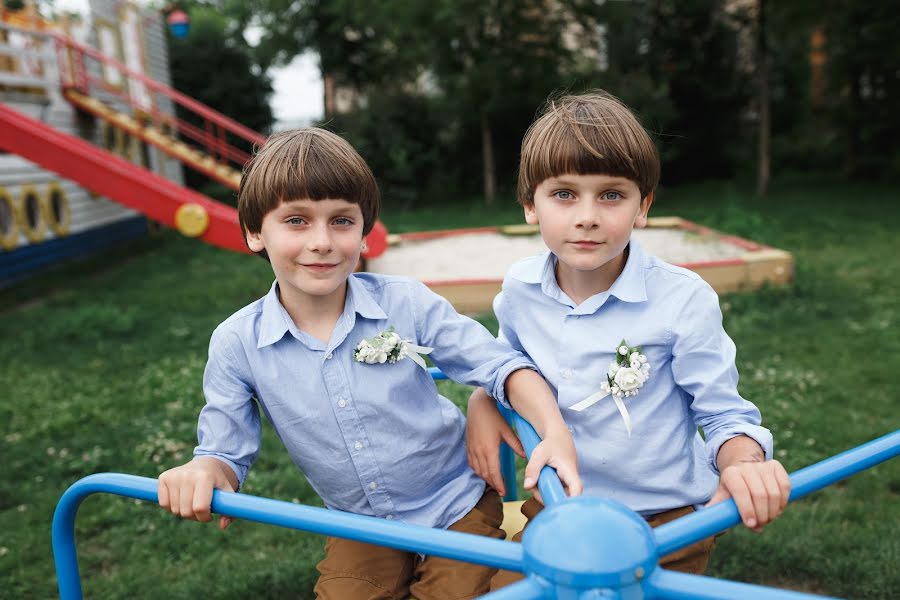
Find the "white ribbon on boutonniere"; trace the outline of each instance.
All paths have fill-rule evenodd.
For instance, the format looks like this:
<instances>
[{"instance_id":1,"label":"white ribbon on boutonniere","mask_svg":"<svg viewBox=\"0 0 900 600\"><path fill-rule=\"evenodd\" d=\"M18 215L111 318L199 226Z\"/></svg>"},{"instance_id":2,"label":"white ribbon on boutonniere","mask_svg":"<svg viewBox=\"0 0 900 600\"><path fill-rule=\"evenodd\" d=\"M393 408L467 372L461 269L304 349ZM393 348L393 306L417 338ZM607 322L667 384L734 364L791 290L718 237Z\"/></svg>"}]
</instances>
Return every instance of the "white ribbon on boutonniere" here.
<instances>
[{"instance_id":1,"label":"white ribbon on boutonniere","mask_svg":"<svg viewBox=\"0 0 900 600\"><path fill-rule=\"evenodd\" d=\"M611 394L624 423L629 437L631 436L632 426L631 419L624 402L626 398L636 396L643 385L650 377L650 365L645 355L641 353L641 347L630 347L623 338L616 350L615 360L610 363L606 376L606 380L600 386L600 390L568 408L580 412L603 399Z\"/></svg>"},{"instance_id":2,"label":"white ribbon on boutonniere","mask_svg":"<svg viewBox=\"0 0 900 600\"><path fill-rule=\"evenodd\" d=\"M369 364L394 363L408 357L425 370L427 366L421 355L426 355L432 352L433 348L417 345L408 340L403 340L395 331L393 325L386 330L371 338L364 339L358 344L354 353L354 359L358 362Z\"/></svg>"}]
</instances>

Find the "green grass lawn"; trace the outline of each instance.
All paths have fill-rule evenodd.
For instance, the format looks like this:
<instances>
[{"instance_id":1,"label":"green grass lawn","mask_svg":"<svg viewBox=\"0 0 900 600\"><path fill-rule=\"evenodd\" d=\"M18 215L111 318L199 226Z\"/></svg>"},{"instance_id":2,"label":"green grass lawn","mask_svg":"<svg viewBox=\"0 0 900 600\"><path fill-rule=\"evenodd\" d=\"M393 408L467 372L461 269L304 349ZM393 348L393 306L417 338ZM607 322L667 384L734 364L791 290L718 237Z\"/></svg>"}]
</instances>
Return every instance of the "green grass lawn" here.
<instances>
[{"instance_id":1,"label":"green grass lawn","mask_svg":"<svg viewBox=\"0 0 900 600\"><path fill-rule=\"evenodd\" d=\"M5 293L0 300L0 373L5 399L0 406L0 446L5 472L0 484L0 598L51 598L57 593L49 534L52 514L59 496L73 481L95 472L111 471L150 476L188 459L195 442L196 416L203 402L200 384L209 334L222 319L267 291L272 275L266 263L167 234L132 248L125 256L51 273ZM739 185L717 183L662 191L651 214L679 216L794 252L798 266L793 286L722 297L726 327L737 343L742 394L757 403L776 439L777 455L790 472L900 427L900 343L896 281L900 280L896 226L900 221L900 188L808 178L777 182L769 199L758 201ZM223 533L213 526L181 521L146 503L106 495L89 497L79 512L76 537L86 598L310 598L323 543L319 536L241 521ZM853 598L895 598L900 588L900 461L894 460L798 502L761 536L740 529L721 537L710 575ZM302 503L321 504L303 477L296 472L271 430L266 428L263 452L247 481L247 493ZM383 218L391 231L520 222L520 212L510 204L487 213L477 206L424 210L415 214L386 213ZM463 406L468 389L448 382L441 390ZM495 329L492 316L482 320Z\"/></svg>"}]
</instances>

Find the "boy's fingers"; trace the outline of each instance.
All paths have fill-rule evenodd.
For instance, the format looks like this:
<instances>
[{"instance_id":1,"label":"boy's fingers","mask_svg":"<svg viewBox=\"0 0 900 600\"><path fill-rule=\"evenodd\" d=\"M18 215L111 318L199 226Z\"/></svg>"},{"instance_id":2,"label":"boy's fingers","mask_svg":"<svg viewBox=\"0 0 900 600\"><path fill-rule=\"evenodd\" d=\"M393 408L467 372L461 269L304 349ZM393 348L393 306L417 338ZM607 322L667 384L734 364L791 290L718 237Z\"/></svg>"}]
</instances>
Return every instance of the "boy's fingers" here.
<instances>
[{"instance_id":1,"label":"boy's fingers","mask_svg":"<svg viewBox=\"0 0 900 600\"><path fill-rule=\"evenodd\" d=\"M545 452L545 445L542 441L535 448L526 466L525 473L524 488L529 489L536 487L541 470L547 464L548 458Z\"/></svg>"},{"instance_id":2,"label":"boy's fingers","mask_svg":"<svg viewBox=\"0 0 900 600\"><path fill-rule=\"evenodd\" d=\"M179 514L184 518L195 519L193 508L193 495L195 491L194 487L180 490L179 497Z\"/></svg>"},{"instance_id":3,"label":"boy's fingers","mask_svg":"<svg viewBox=\"0 0 900 600\"><path fill-rule=\"evenodd\" d=\"M168 487L165 480L161 478L158 482L158 504L164 509L168 510L170 506L169 501L169 496Z\"/></svg>"},{"instance_id":4,"label":"boy's fingers","mask_svg":"<svg viewBox=\"0 0 900 600\"><path fill-rule=\"evenodd\" d=\"M171 513L177 516L180 516L180 490L178 486L174 485L169 487L169 504L168 508Z\"/></svg>"},{"instance_id":5,"label":"boy's fingers","mask_svg":"<svg viewBox=\"0 0 900 600\"><path fill-rule=\"evenodd\" d=\"M722 480L731 496L734 500L743 523L750 528L754 528L758 526L757 518L753 502L749 488L744 478L729 468L722 476Z\"/></svg>"},{"instance_id":6,"label":"boy's fingers","mask_svg":"<svg viewBox=\"0 0 900 600\"><path fill-rule=\"evenodd\" d=\"M195 519L202 522L208 522L212 520L211 513L211 503L213 491L211 487L198 484L194 489L192 505L191 509Z\"/></svg>"},{"instance_id":7,"label":"boy's fingers","mask_svg":"<svg viewBox=\"0 0 900 600\"><path fill-rule=\"evenodd\" d=\"M566 489L568 496L572 497L580 495L582 492L582 483L577 473L569 469L557 468L557 474Z\"/></svg>"},{"instance_id":8,"label":"boy's fingers","mask_svg":"<svg viewBox=\"0 0 900 600\"><path fill-rule=\"evenodd\" d=\"M779 463L776 469L776 473L775 473L781 493L781 510L783 511L786 507L790 499L791 483L790 477L782 465Z\"/></svg>"},{"instance_id":9,"label":"boy's fingers","mask_svg":"<svg viewBox=\"0 0 900 600\"><path fill-rule=\"evenodd\" d=\"M523 446L517 435L513 432L512 428L507 425L505 428L501 429L501 436L504 442L519 456L526 459L526 454Z\"/></svg>"},{"instance_id":10,"label":"boy's fingers","mask_svg":"<svg viewBox=\"0 0 900 600\"><path fill-rule=\"evenodd\" d=\"M744 478L747 483L752 500L757 522L755 527L762 527L770 521L769 502L770 499L766 485L761 474L758 470L754 469L745 473ZM747 525L753 527L753 525Z\"/></svg>"},{"instance_id":11,"label":"boy's fingers","mask_svg":"<svg viewBox=\"0 0 900 600\"><path fill-rule=\"evenodd\" d=\"M499 460L499 452L493 453L488 457L487 469L488 473L487 481L498 493L501 497L505 495L505 490L503 478Z\"/></svg>"},{"instance_id":12,"label":"boy's fingers","mask_svg":"<svg viewBox=\"0 0 900 600\"><path fill-rule=\"evenodd\" d=\"M219 523L219 528L224 531L234 520L232 517L220 516Z\"/></svg>"},{"instance_id":13,"label":"boy's fingers","mask_svg":"<svg viewBox=\"0 0 900 600\"><path fill-rule=\"evenodd\" d=\"M775 469L768 469L763 478L764 483L768 496L768 509L769 523L781 514L783 505L782 500L782 493L775 474Z\"/></svg>"},{"instance_id":14,"label":"boy's fingers","mask_svg":"<svg viewBox=\"0 0 900 600\"><path fill-rule=\"evenodd\" d=\"M713 496L710 500L705 506L708 507L721 502L729 498L730 494L720 485L716 490Z\"/></svg>"}]
</instances>

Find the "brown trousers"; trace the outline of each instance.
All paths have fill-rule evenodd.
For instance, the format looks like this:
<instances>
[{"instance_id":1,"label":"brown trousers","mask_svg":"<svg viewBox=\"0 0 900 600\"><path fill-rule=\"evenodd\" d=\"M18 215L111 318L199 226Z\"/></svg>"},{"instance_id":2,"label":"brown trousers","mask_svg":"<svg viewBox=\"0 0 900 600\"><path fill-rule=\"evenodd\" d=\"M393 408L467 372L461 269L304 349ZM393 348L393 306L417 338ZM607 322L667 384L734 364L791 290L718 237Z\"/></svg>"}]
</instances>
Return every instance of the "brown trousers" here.
<instances>
[{"instance_id":1,"label":"brown trousers","mask_svg":"<svg viewBox=\"0 0 900 600\"><path fill-rule=\"evenodd\" d=\"M404 600L411 595L418 600L450 600L474 598L488 593L491 580L497 569L430 555L423 560L418 554L329 536L326 543L325 557L317 566L320 576L315 588L316 599L325 600ZM471 511L447 529L502 539L506 536L500 528L503 517L502 501L494 490L487 488L481 499Z\"/></svg>"},{"instance_id":2,"label":"brown trousers","mask_svg":"<svg viewBox=\"0 0 900 600\"><path fill-rule=\"evenodd\" d=\"M666 569L694 574L703 574L707 568L710 556L715 544L715 537L710 537L661 558L660 565ZM693 507L688 506L660 513L647 518L649 525L655 527L694 512ZM492 591L506 586L520 580L524 577L521 573L510 571L499 571L492 580L491 587ZM530 521L545 507L538 501L532 497L522 504L521 513ZM520 543L524 530L513 536L512 540Z\"/></svg>"}]
</instances>

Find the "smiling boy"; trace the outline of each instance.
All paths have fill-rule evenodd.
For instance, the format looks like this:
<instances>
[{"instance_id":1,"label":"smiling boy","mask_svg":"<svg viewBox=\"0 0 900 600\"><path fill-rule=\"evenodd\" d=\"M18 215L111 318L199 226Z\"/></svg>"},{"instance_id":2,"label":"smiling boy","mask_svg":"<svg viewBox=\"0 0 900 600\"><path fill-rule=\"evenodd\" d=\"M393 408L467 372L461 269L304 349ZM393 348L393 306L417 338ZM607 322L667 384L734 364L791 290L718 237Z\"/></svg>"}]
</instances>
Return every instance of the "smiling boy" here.
<instances>
[{"instance_id":1,"label":"smiling boy","mask_svg":"<svg viewBox=\"0 0 900 600\"><path fill-rule=\"evenodd\" d=\"M268 294L229 317L213 332L203 384L206 403L200 414L194 460L159 476L159 505L184 518L209 522L212 489L239 490L260 449L262 411L294 461L328 508L392 520L501 538L501 501L467 465L465 445L465 419L458 408L440 394L415 353L427 353L452 380L485 387L511 402L538 430L544 440L528 467L534 474L546 463L556 467L574 495L580 491L573 445L550 390L525 357L493 338L480 324L456 313L447 301L412 279L353 273L380 208L377 185L366 163L345 140L322 129L293 130L272 136L245 169L238 200L240 222L249 248L269 260L276 278ZM405 598L411 593L419 599L472 597L486 592L494 569L329 537L315 592L320 599ZM395 353L359 352L390 336ZM231 520L221 517L220 527L225 528Z\"/></svg>"},{"instance_id":2,"label":"smiling boy","mask_svg":"<svg viewBox=\"0 0 900 600\"><path fill-rule=\"evenodd\" d=\"M772 438L755 406L738 395L734 344L724 330L716 292L696 274L646 254L631 237L632 229L645 227L660 173L659 159L652 140L628 108L604 91L553 100L530 128L522 143L518 196L528 223L537 225L549 252L518 262L510 268L494 304L502 339L534 361L557 395L560 410L575 439L585 494L617 499L656 526L710 504L733 496L745 525L758 531L781 513L789 498L790 482L784 468L772 458ZM476 390L469 402L468 446L471 466L502 493L497 454L500 439L519 445L485 390ZM698 574L705 570L714 540L708 539L660 560L665 567ZM537 498L527 500L521 511L530 519L543 508ZM499 573L494 585L503 585L517 578L513 573Z\"/></svg>"}]
</instances>

